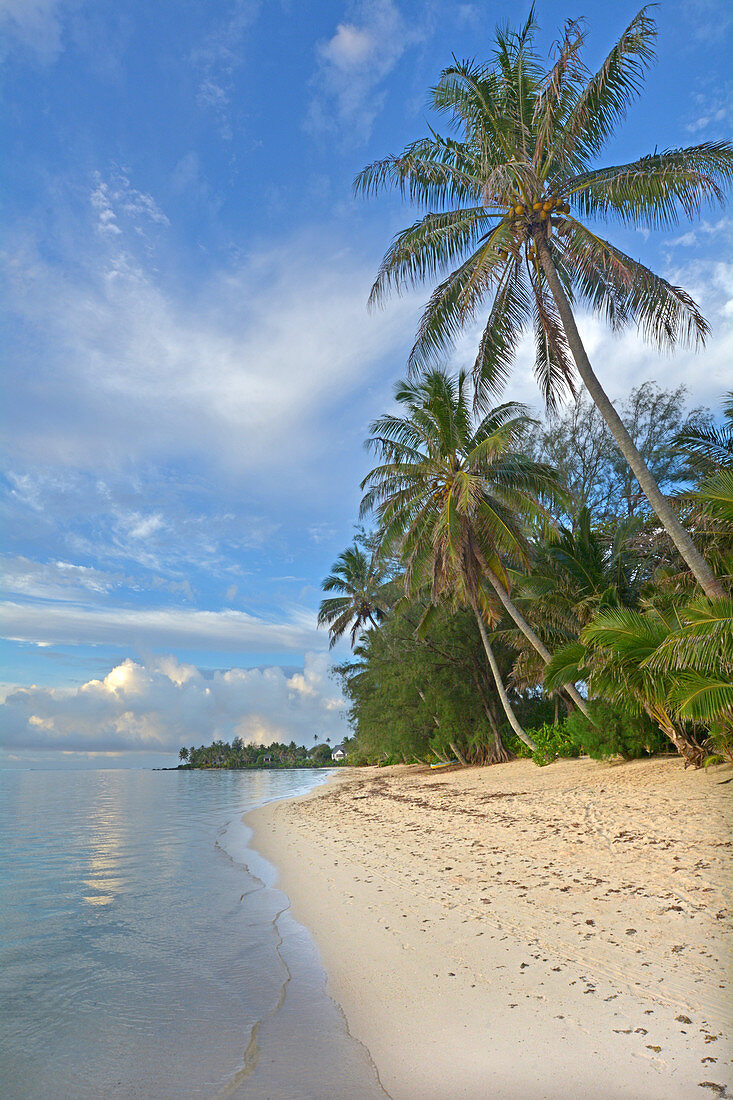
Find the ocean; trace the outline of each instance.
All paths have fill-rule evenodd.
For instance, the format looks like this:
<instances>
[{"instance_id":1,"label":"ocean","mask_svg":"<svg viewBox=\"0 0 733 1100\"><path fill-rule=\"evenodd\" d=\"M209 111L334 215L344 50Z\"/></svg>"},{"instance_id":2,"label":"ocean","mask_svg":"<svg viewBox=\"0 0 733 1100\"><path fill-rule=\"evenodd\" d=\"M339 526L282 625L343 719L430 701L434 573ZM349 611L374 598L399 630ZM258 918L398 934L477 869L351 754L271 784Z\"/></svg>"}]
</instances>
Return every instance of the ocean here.
<instances>
[{"instance_id":1,"label":"ocean","mask_svg":"<svg viewBox=\"0 0 733 1100\"><path fill-rule=\"evenodd\" d=\"M287 1100L385 1097L367 1051L349 1035L343 1014L325 992L325 976L309 933L289 916L287 898L274 886L275 870L247 846L249 834L241 814L266 802L306 792L325 778L323 771L9 771L0 771L0 1077L3 1100L194 1097Z\"/></svg>"}]
</instances>

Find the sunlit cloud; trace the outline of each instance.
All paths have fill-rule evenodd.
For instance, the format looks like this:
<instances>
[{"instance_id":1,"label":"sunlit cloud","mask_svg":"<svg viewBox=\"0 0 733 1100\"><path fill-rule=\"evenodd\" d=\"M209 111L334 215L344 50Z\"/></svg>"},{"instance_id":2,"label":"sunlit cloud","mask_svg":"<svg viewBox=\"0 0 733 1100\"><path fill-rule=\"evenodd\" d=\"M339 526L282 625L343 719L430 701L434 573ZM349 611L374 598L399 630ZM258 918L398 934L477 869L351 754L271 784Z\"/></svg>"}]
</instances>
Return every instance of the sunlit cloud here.
<instances>
[{"instance_id":1,"label":"sunlit cloud","mask_svg":"<svg viewBox=\"0 0 733 1100\"><path fill-rule=\"evenodd\" d=\"M348 732L344 716L345 703L328 671L328 656L307 652L303 671L289 674L278 667L259 669L234 668L206 676L197 668L169 656L142 663L126 658L102 679L93 679L76 688L55 689L34 687L11 690L0 707L0 747L8 751L55 750L62 752L176 752L181 745L209 743L216 738L230 741L237 736L247 743L294 742L310 746L329 737L334 744Z\"/></svg>"}]
</instances>

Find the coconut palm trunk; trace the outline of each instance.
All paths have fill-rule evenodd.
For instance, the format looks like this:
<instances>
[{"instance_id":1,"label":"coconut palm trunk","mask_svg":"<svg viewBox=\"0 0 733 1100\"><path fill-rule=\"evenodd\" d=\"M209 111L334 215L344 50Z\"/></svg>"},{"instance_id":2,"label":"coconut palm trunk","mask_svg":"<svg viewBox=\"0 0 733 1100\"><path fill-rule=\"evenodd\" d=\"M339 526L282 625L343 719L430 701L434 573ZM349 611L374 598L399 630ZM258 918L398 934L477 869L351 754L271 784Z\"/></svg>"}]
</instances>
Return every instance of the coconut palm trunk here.
<instances>
[{"instance_id":1,"label":"coconut palm trunk","mask_svg":"<svg viewBox=\"0 0 733 1100\"><path fill-rule=\"evenodd\" d=\"M604 390L590 363L577 327L571 305L563 288L549 248L544 237L537 235L536 246L541 264L560 316L567 342L579 373L593 401L603 417L623 456L631 468L639 484L666 531L706 594L710 598L725 598L726 592L697 548L690 535L677 518L668 501L663 495L616 410Z\"/></svg>"},{"instance_id":2,"label":"coconut palm trunk","mask_svg":"<svg viewBox=\"0 0 733 1100\"><path fill-rule=\"evenodd\" d=\"M517 626L540 656L547 666L553 657L550 652L510 598L509 594L491 568L487 564L486 573L491 584L505 609ZM592 721L586 702L579 693L574 685L568 684L563 688L583 714Z\"/></svg>"},{"instance_id":3,"label":"coconut palm trunk","mask_svg":"<svg viewBox=\"0 0 733 1100\"><path fill-rule=\"evenodd\" d=\"M493 676L501 703L513 730L523 743L533 752L537 750L537 745L529 735L524 731L513 710L501 676L500 670L491 646L483 619L477 605L474 601L472 605L484 648ZM511 758L499 741L494 750L500 752L499 760L507 760Z\"/></svg>"}]
</instances>

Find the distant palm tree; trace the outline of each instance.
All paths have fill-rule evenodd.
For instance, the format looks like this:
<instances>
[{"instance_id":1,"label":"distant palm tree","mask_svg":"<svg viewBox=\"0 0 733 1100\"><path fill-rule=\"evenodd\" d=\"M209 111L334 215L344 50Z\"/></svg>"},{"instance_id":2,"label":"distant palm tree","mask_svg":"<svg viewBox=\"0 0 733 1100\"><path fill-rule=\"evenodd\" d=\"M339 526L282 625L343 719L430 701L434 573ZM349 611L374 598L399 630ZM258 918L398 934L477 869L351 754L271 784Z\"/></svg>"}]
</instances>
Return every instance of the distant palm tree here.
<instances>
[{"instance_id":1,"label":"distant palm tree","mask_svg":"<svg viewBox=\"0 0 733 1100\"><path fill-rule=\"evenodd\" d=\"M369 557L355 543L336 558L331 574L322 581L322 588L325 592L336 591L342 595L322 600L317 621L319 626L328 626L331 648L350 626L350 634L352 649L360 632L368 625L376 626L389 609L384 569L374 557Z\"/></svg>"},{"instance_id":2,"label":"distant palm tree","mask_svg":"<svg viewBox=\"0 0 733 1100\"><path fill-rule=\"evenodd\" d=\"M491 62L457 61L444 70L431 98L435 111L447 115L456 137L435 133L364 169L354 182L357 193L369 194L391 186L429 212L397 236L384 258L370 298L373 303L382 301L388 292L448 272L432 294L422 318L409 363L414 370L441 360L464 327L489 311L474 368L478 401L499 390L509 373L521 332L530 323L535 333L537 378L549 407L563 389L573 391L572 361L664 528L708 597L724 597L724 589L661 491L592 368L575 322L573 304L582 304L601 314L614 330L632 324L661 346L703 341L709 328L692 298L600 237L588 223L600 215L636 226L665 227L697 214L704 201L723 201L723 188L733 177L733 145L722 141L653 153L628 164L598 169L593 162L640 91L645 70L654 56L655 23L645 7L633 19L596 73L590 73L579 56L585 35L578 23L568 22L549 71L534 48L534 13L519 32L498 31Z\"/></svg>"}]
</instances>

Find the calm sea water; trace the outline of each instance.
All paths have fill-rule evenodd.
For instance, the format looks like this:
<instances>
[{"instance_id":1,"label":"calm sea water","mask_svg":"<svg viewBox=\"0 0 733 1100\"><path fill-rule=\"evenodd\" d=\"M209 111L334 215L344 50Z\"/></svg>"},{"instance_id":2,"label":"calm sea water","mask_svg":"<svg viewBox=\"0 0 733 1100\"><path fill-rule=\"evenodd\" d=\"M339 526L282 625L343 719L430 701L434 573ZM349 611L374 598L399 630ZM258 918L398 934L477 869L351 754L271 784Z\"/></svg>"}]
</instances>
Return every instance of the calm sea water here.
<instances>
[{"instance_id":1,"label":"calm sea water","mask_svg":"<svg viewBox=\"0 0 733 1100\"><path fill-rule=\"evenodd\" d=\"M325 993L325 977L309 934L289 917L286 897L273 886L274 870L247 847L248 831L240 821L242 813L268 801L304 792L323 779L323 774L300 771L244 772L0 771L0 1081L3 1100L120 1097L170 1098L194 1097L296 1100L300 1098L385 1097L367 1052L349 1036L342 1014Z\"/></svg>"}]
</instances>

